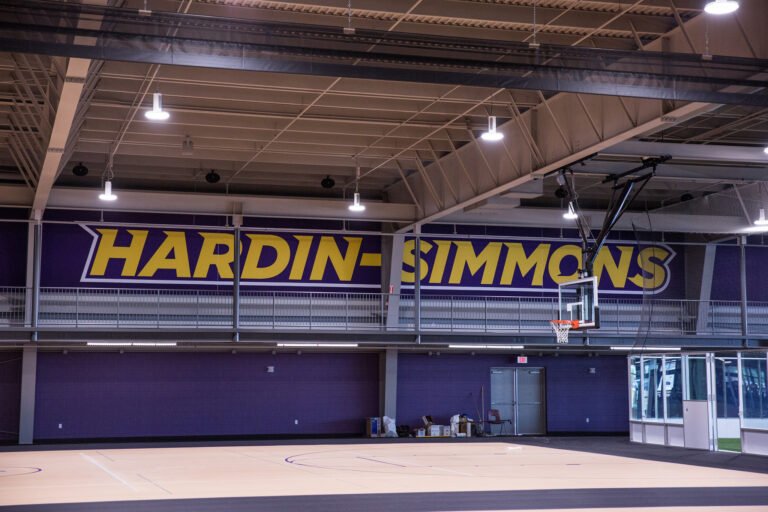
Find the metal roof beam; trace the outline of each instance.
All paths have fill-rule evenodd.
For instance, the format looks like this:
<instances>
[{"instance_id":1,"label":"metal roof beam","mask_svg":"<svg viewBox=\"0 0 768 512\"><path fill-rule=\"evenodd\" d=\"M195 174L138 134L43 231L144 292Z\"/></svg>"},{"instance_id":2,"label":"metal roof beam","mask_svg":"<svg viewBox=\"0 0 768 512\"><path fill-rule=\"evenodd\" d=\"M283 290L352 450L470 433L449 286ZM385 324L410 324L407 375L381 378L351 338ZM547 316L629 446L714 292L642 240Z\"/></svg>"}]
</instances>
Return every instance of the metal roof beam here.
<instances>
[{"instance_id":1,"label":"metal roof beam","mask_svg":"<svg viewBox=\"0 0 768 512\"><path fill-rule=\"evenodd\" d=\"M478 192L473 197L441 207L429 201L423 202L424 214L417 224L402 229L409 230L418 225L434 222L462 211L493 196L505 193L534 179L542 179L548 174L596 153L608 152L614 145L678 124L719 107L718 103L696 102L686 104L664 101L629 98L561 93L546 99L546 108L540 106L521 113L510 107L511 120L499 128L506 138L496 144L479 141L467 144L450 155L443 157L442 165L450 179L461 180L461 171L455 160L460 157L468 168L474 168L479 179ZM688 40L703 41L708 24L718 23L718 33L739 33L740 37L711 39L711 53L753 57L755 50L762 59L768 57L768 40L763 36L764 26L755 20L768 18L768 2L753 2L743 6L738 16L716 21L695 18L686 24L686 36L679 30L672 31L664 40L647 45L646 52L667 50L682 51L688 48ZM475 155L478 145L483 145L486 159L499 171L500 184L484 179L479 169L485 164ZM756 73L752 78L763 83L763 88L727 88L747 95L764 93L766 73ZM409 180L409 185L417 195L422 187L416 175ZM398 198L404 195L399 186L390 187L390 197ZM510 224L518 214L518 210L509 210L508 215ZM649 148L657 151L664 148Z\"/></svg>"},{"instance_id":2,"label":"metal roof beam","mask_svg":"<svg viewBox=\"0 0 768 512\"><path fill-rule=\"evenodd\" d=\"M673 160L679 160L709 162L728 162L744 164L760 164L768 167L768 154L764 153L764 148L702 144L685 144L636 141L625 141L601 152L601 155L636 156L640 157L647 156L670 155Z\"/></svg>"},{"instance_id":3,"label":"metal roof beam","mask_svg":"<svg viewBox=\"0 0 768 512\"><path fill-rule=\"evenodd\" d=\"M339 36L338 28L258 23L221 18L213 25L209 17L155 12L151 18L139 20L134 10L58 4L36 0L2 0L0 4L0 26L3 30L0 46L11 51L73 57L216 68L384 80L612 95L643 98L768 106L768 95L752 95L737 89L723 90L729 84L756 88L764 84L747 78L768 67L766 60L717 56L710 62L681 52L690 49L676 48L666 52L639 52L556 46L530 48L527 44L358 30L354 35ZM116 30L93 29L87 31L68 22L79 12L103 18ZM179 36L157 36L157 30L166 26L180 26ZM96 45L79 44L75 36L88 36L96 39ZM374 43L375 49L366 51Z\"/></svg>"},{"instance_id":4,"label":"metal roof beam","mask_svg":"<svg viewBox=\"0 0 768 512\"><path fill-rule=\"evenodd\" d=\"M92 60L87 58L79 58L73 57L68 60L65 73L59 94L59 99L50 135L42 164L40 170L32 206L32 218L40 218L47 204L53 186L62 166L66 163L67 155L71 153L74 141L72 137L73 129L77 129L79 122L77 118L79 108L91 67ZM76 26L80 31L92 31L101 29L101 20L99 16L77 19ZM91 37L79 35L72 40L74 44L89 46L96 44L96 40ZM83 4L91 4L105 7L109 0L85 0Z\"/></svg>"}]
</instances>

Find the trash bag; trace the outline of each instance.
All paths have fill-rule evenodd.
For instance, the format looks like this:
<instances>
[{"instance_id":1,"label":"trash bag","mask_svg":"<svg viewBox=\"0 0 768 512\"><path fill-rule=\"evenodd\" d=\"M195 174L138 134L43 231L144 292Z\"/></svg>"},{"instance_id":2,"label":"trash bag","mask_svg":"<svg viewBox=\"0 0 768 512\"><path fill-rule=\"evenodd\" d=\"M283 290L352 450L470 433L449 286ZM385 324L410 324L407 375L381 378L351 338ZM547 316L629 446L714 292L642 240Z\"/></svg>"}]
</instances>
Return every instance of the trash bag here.
<instances>
[{"instance_id":1,"label":"trash bag","mask_svg":"<svg viewBox=\"0 0 768 512\"><path fill-rule=\"evenodd\" d=\"M450 418L450 425L451 435L452 437L456 437L459 431L459 425L461 417L461 415L458 414L454 415Z\"/></svg>"},{"instance_id":2,"label":"trash bag","mask_svg":"<svg viewBox=\"0 0 768 512\"><path fill-rule=\"evenodd\" d=\"M398 437L396 423L394 419L387 416L384 416L383 418L385 437Z\"/></svg>"}]
</instances>

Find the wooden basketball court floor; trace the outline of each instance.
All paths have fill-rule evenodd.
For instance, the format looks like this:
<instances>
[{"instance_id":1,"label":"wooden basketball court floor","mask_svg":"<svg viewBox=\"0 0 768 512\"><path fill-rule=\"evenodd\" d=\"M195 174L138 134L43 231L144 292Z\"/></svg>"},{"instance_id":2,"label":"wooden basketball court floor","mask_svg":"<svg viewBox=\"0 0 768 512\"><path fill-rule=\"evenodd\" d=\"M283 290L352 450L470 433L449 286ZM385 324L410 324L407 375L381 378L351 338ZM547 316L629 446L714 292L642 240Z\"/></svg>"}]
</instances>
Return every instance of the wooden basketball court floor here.
<instances>
[{"instance_id":1,"label":"wooden basketball court floor","mask_svg":"<svg viewBox=\"0 0 768 512\"><path fill-rule=\"evenodd\" d=\"M129 511L136 512L163 511L311 511L316 510L386 512L589 510L600 511L768 511L768 458L647 446L632 445L624 438L498 438L470 440L352 440L124 445L79 445L0 448L0 511Z\"/></svg>"}]
</instances>

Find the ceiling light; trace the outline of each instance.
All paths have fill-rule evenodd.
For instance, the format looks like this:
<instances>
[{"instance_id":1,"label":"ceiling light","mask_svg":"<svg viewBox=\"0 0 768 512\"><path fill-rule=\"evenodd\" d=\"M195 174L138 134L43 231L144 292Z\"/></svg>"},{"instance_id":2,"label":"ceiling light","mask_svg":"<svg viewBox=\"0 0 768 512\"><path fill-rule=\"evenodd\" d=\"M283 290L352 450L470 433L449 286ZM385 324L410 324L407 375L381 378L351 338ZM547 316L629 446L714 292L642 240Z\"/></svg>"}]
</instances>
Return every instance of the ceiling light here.
<instances>
[{"instance_id":1,"label":"ceiling light","mask_svg":"<svg viewBox=\"0 0 768 512\"><path fill-rule=\"evenodd\" d=\"M705 7L705 11L710 14L718 15L722 15L731 13L736 11L739 7L739 2L735 0L712 0L707 3Z\"/></svg>"},{"instance_id":2,"label":"ceiling light","mask_svg":"<svg viewBox=\"0 0 768 512\"><path fill-rule=\"evenodd\" d=\"M760 208L759 213L759 218L753 222L757 226L768 226L768 219L766 219L765 209L764 208Z\"/></svg>"},{"instance_id":3,"label":"ceiling light","mask_svg":"<svg viewBox=\"0 0 768 512\"><path fill-rule=\"evenodd\" d=\"M768 154L768 147L767 145L764 149L764 152L767 156Z\"/></svg>"},{"instance_id":4,"label":"ceiling light","mask_svg":"<svg viewBox=\"0 0 768 512\"><path fill-rule=\"evenodd\" d=\"M213 184L217 183L220 181L221 177L215 170L211 169L210 172L205 175L205 179L207 183Z\"/></svg>"},{"instance_id":5,"label":"ceiling light","mask_svg":"<svg viewBox=\"0 0 768 512\"><path fill-rule=\"evenodd\" d=\"M563 218L569 220L574 220L578 218L578 214L575 212L572 201L571 203L570 201L568 205L568 210L567 212L563 214Z\"/></svg>"},{"instance_id":6,"label":"ceiling light","mask_svg":"<svg viewBox=\"0 0 768 512\"><path fill-rule=\"evenodd\" d=\"M145 112L145 118L152 120L166 120L170 117L168 112L163 110L162 105L162 94L156 91L153 95L153 106L152 110Z\"/></svg>"},{"instance_id":7,"label":"ceiling light","mask_svg":"<svg viewBox=\"0 0 768 512\"><path fill-rule=\"evenodd\" d=\"M116 195L112 193L112 184L110 180L106 180L104 183L104 192L99 195L99 199L105 201L113 201L117 199Z\"/></svg>"},{"instance_id":8,"label":"ceiling light","mask_svg":"<svg viewBox=\"0 0 768 512\"><path fill-rule=\"evenodd\" d=\"M181 154L184 156L193 156L194 152L194 144L190 136L186 135L182 143L182 147Z\"/></svg>"},{"instance_id":9,"label":"ceiling light","mask_svg":"<svg viewBox=\"0 0 768 512\"><path fill-rule=\"evenodd\" d=\"M80 162L75 166L73 167L72 172L75 176L82 177L86 176L88 174L89 170L89 169Z\"/></svg>"},{"instance_id":10,"label":"ceiling light","mask_svg":"<svg viewBox=\"0 0 768 512\"><path fill-rule=\"evenodd\" d=\"M360 201L360 196L359 192L355 192L353 198L353 203L347 207L351 212L361 212L365 211L366 207Z\"/></svg>"},{"instance_id":11,"label":"ceiling light","mask_svg":"<svg viewBox=\"0 0 768 512\"><path fill-rule=\"evenodd\" d=\"M353 197L353 203L347 207L351 212L361 212L365 211L366 207L361 203L360 199L360 195L358 189L360 177L360 169L359 164L356 168L355 191Z\"/></svg>"},{"instance_id":12,"label":"ceiling light","mask_svg":"<svg viewBox=\"0 0 768 512\"><path fill-rule=\"evenodd\" d=\"M502 133L497 131L496 126L496 116L488 116L488 130L481 135L481 138L486 141L491 141L493 142L502 140L504 136Z\"/></svg>"}]
</instances>

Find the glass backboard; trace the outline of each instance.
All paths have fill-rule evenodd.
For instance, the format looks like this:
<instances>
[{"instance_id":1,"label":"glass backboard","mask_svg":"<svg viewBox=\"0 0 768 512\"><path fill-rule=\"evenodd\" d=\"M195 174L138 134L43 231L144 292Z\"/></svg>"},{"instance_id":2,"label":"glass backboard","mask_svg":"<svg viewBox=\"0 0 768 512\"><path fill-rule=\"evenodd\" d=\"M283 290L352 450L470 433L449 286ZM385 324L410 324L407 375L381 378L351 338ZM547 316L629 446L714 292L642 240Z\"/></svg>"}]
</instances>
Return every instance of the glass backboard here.
<instances>
[{"instance_id":1,"label":"glass backboard","mask_svg":"<svg viewBox=\"0 0 768 512\"><path fill-rule=\"evenodd\" d=\"M560 284L558 290L559 316L559 320L579 321L578 329L594 329L599 328L599 311L597 277L587 277Z\"/></svg>"}]
</instances>

